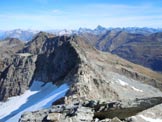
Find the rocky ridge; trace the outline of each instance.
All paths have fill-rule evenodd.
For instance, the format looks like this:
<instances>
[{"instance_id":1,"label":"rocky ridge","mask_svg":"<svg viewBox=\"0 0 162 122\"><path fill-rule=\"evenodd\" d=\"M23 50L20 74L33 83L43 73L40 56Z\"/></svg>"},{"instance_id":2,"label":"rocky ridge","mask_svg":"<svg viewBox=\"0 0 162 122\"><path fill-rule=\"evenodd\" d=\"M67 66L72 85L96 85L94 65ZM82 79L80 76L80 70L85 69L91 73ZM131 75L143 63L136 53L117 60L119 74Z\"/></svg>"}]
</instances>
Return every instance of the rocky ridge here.
<instances>
[{"instance_id":1,"label":"rocky ridge","mask_svg":"<svg viewBox=\"0 0 162 122\"><path fill-rule=\"evenodd\" d=\"M161 39L161 29L145 28L137 28L133 27L123 28L106 28L99 25L95 29L81 28L78 30L50 30L46 32L52 33L58 36L65 35L71 35L76 34L85 38L86 38L89 43L95 47L103 51L107 51L117 55L128 60L132 62L152 69L153 70L160 72L162 71L161 66L162 62L161 53L161 44L162 46ZM4 39L7 37L14 38L18 38L21 40L30 41L34 38L35 38L37 32L39 31L25 30L17 29L10 31L6 32L0 31L0 39Z\"/></svg>"},{"instance_id":2,"label":"rocky ridge","mask_svg":"<svg viewBox=\"0 0 162 122\"><path fill-rule=\"evenodd\" d=\"M12 93L11 96L22 94L30 85L34 80L38 80L46 82L52 82L57 85L61 85L63 83L67 83L70 87L67 93L66 92L66 97L61 99L60 102L64 104L71 104L75 102L94 101L96 100L109 102L123 100L136 99L136 98L140 99L144 98L161 97L162 95L161 91L162 77L161 75L148 69L138 65L129 62L116 56L109 53L104 53L97 50L90 46L84 38L75 35L71 36L56 36L42 32L40 32L32 41L26 44L24 48L18 51L13 57L11 65L3 70L0 77L2 85L1 89L3 90L0 95L2 101L10 97L10 93ZM25 115L29 117L34 115L37 119L33 121L39 121L39 115L44 116L48 116L48 110L36 111L37 114L29 113ZM60 113L59 116L64 116L64 113ZM57 114L53 114L50 116L57 116ZM24 121L23 118L24 114L20 120ZM13 75L14 73L18 73L18 75ZM92 111L87 110L89 113L94 114L90 112ZM8 87L8 90L4 89ZM160 101L158 104L161 103L161 98ZM140 111L133 114L134 115ZM17 82L14 84L12 83Z\"/></svg>"}]
</instances>

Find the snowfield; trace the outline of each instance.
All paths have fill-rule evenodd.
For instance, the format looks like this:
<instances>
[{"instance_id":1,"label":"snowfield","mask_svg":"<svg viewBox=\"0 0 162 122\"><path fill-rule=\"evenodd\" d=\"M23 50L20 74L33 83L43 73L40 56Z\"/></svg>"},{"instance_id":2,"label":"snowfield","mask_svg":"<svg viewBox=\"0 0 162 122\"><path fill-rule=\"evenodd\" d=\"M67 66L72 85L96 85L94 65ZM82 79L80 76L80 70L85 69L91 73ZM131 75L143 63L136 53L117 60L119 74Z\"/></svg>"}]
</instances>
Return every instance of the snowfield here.
<instances>
[{"instance_id":1,"label":"snowfield","mask_svg":"<svg viewBox=\"0 0 162 122\"><path fill-rule=\"evenodd\" d=\"M34 81L32 85L29 90L28 90L23 94L19 96L9 98L8 101L4 102L0 102L0 122L18 122L19 119L21 115L25 112L30 111L34 111L50 107L51 106L53 102L62 97L65 96L66 93L69 88L67 84L64 84L59 87L57 87L51 83L46 83L38 81Z\"/></svg>"}]
</instances>

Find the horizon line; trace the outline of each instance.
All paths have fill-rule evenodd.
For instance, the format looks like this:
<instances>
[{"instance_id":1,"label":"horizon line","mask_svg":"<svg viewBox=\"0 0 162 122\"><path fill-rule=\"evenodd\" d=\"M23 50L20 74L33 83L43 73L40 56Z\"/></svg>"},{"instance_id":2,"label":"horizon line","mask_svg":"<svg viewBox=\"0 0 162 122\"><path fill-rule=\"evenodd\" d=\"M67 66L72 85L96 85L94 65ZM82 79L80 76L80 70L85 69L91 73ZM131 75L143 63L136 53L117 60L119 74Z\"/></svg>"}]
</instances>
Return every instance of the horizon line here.
<instances>
[{"instance_id":1,"label":"horizon line","mask_svg":"<svg viewBox=\"0 0 162 122\"><path fill-rule=\"evenodd\" d=\"M86 29L95 30L96 28L100 26L101 27L102 27L106 29L121 29L132 28L145 29L143 28L154 29L162 29L162 27L156 27L142 26L120 26L122 27L118 26L117 27L113 27L109 26L111 27L107 27L100 25L97 26L92 28L90 27L86 27L72 28L74 29L70 28L62 28L58 29L60 28L56 28L50 29L51 28L47 29L41 29L27 28L20 28L22 27L7 29L0 29L0 31L7 31L18 30L31 31L29 30L36 31L54 31L52 30L58 31L65 30L69 30L73 31L81 29Z\"/></svg>"}]
</instances>

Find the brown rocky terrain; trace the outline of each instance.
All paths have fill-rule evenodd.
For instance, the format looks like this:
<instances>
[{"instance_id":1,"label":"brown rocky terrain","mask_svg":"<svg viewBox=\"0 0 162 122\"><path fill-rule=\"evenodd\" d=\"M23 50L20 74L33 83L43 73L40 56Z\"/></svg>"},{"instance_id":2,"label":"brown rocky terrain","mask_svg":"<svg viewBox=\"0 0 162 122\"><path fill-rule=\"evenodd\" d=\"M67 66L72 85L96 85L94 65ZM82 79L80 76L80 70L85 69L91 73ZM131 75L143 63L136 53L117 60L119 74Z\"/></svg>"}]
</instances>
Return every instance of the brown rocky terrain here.
<instances>
[{"instance_id":1,"label":"brown rocky terrain","mask_svg":"<svg viewBox=\"0 0 162 122\"><path fill-rule=\"evenodd\" d=\"M162 97L160 98L151 98L139 99L123 101L113 102L108 103L99 101L86 101L82 103L79 102L68 104L57 105L53 106L49 109L28 113L30 112L23 114L20 120L22 122L26 122L28 118L28 121L38 121L49 122L47 121L53 122L57 121L58 122L71 122L69 121L75 122L79 122L83 121L88 122L121 122L121 120L127 122L131 121L131 118L127 119L124 118L126 118L136 114L137 113L141 111L149 108L159 104L161 103Z\"/></svg>"},{"instance_id":2,"label":"brown rocky terrain","mask_svg":"<svg viewBox=\"0 0 162 122\"><path fill-rule=\"evenodd\" d=\"M12 57L17 51L23 48L24 44L23 42L17 39L13 38L8 38L2 41L0 41L0 71L1 73L4 69L10 62L8 59Z\"/></svg>"},{"instance_id":3,"label":"brown rocky terrain","mask_svg":"<svg viewBox=\"0 0 162 122\"><path fill-rule=\"evenodd\" d=\"M64 83L68 83L69 89L64 97L58 103L69 105L75 103L83 103L86 101L99 101L109 103L121 103L117 101L125 101L122 105L126 104L128 101L126 108L130 108L130 109L123 111L125 114L133 111L131 115L122 118L114 113L113 117L107 116L103 118L91 111L92 108L80 107L76 115L70 112L70 117L68 116L69 121L74 121L79 122L84 120L80 119L88 113L88 122L94 121L94 118L104 122L102 119L110 119L105 121L110 121L120 121L128 117L135 116L139 112L143 110L147 109L156 105L162 103L161 97L162 95L162 78L161 74L155 72L149 69L136 64L131 63L127 61L109 53L103 52L97 50L87 43L88 41L84 38L76 35L70 36L56 36L42 32L40 32L32 41L28 43L21 49L13 54L12 58L7 58L11 60L9 64L2 72L0 76L0 80L1 86L0 91L1 100L5 100L9 97L18 95L23 94L26 89L28 89L34 80L37 80L45 82L52 82L56 85L59 86ZM54 121L63 121L57 116L66 117L66 112L55 109L60 105L54 107L54 109L42 110L35 112L27 113L24 115L22 115L21 121L47 121L46 118L56 118L59 120L51 120ZM136 105L137 109L132 109L130 101L134 101L132 104ZM119 119L114 120L111 118L115 117L116 115ZM101 112L109 112L108 108ZM156 115L157 119L160 115ZM138 110L138 107L142 109ZM54 112L48 112L51 111L56 111ZM100 108L98 114L101 110ZM34 120L31 119L34 117Z\"/></svg>"},{"instance_id":4,"label":"brown rocky terrain","mask_svg":"<svg viewBox=\"0 0 162 122\"><path fill-rule=\"evenodd\" d=\"M110 52L119 56L134 63L139 64L146 67L150 68L153 70L161 72L162 70L162 51L161 53L162 47L162 33L160 32L148 34L143 34L131 33L121 30L117 30L113 29L97 35L92 32L93 33L81 33L80 35L88 40L89 43L98 49L103 51Z\"/></svg>"}]
</instances>

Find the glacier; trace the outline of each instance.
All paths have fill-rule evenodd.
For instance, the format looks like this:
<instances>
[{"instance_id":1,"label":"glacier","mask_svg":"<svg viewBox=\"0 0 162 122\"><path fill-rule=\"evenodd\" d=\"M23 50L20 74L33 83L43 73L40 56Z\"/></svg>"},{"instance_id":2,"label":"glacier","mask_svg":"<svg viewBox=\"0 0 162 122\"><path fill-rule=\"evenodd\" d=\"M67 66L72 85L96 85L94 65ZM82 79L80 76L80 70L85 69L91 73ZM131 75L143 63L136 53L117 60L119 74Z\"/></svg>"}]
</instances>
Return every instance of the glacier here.
<instances>
[{"instance_id":1,"label":"glacier","mask_svg":"<svg viewBox=\"0 0 162 122\"><path fill-rule=\"evenodd\" d=\"M34 111L50 107L54 101L58 100L60 98L64 97L69 87L67 84L62 84L62 85L58 87L54 85L50 82L49 83L45 83L40 81L34 81L29 89L23 94L19 96L9 98L8 101L4 102L0 102L0 122L18 122L19 119L24 112Z\"/></svg>"}]
</instances>

